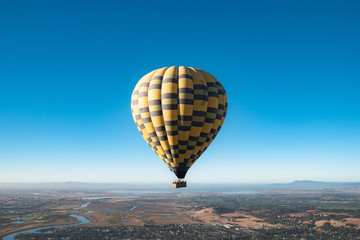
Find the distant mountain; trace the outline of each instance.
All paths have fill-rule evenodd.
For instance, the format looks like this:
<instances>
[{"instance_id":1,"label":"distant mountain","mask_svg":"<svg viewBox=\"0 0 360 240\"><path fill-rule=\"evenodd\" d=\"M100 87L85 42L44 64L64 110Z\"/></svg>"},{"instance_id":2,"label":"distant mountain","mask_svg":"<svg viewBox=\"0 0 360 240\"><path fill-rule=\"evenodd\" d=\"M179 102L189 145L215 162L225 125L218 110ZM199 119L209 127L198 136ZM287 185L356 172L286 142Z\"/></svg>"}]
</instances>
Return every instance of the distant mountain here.
<instances>
[{"instance_id":1,"label":"distant mountain","mask_svg":"<svg viewBox=\"0 0 360 240\"><path fill-rule=\"evenodd\" d=\"M290 183L280 184L272 184L266 185L270 188L294 189L337 189L342 188L347 189L360 188L360 182L323 182L319 181L303 180L297 180L295 181Z\"/></svg>"}]
</instances>

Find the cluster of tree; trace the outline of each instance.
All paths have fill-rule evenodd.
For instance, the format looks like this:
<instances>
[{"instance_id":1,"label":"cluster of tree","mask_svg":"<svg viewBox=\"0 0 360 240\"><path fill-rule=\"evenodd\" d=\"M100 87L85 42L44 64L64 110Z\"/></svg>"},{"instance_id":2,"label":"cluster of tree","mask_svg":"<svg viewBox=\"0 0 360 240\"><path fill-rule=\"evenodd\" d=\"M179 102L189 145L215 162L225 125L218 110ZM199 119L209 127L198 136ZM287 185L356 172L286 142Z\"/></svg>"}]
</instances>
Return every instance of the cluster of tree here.
<instances>
[{"instance_id":1,"label":"cluster of tree","mask_svg":"<svg viewBox=\"0 0 360 240\"><path fill-rule=\"evenodd\" d=\"M233 229L228 229L220 226L198 225L178 225L170 224L168 225L149 225L139 226L117 227L74 227L54 229L50 232L38 233L31 233L18 235L15 239L22 240L27 240L70 239L74 240L93 239L106 239L110 240L121 239L154 239L171 240L178 239L176 240L226 239L237 239L241 240L252 239L257 239L254 233L245 232Z\"/></svg>"},{"instance_id":2,"label":"cluster of tree","mask_svg":"<svg viewBox=\"0 0 360 240\"><path fill-rule=\"evenodd\" d=\"M204 239L227 239L250 240L276 240L280 239L287 240L307 240L314 239L321 240L344 239L359 239L360 235L360 230L353 228L344 228L346 227L335 228L326 222L320 231L305 225L301 227L253 230L252 232L239 230L234 228L230 229L218 226L200 225L154 225L118 227L74 227L54 229L41 233L21 234L15 238L19 240L27 240L68 239L76 240L87 239L107 239L111 240L116 239L160 239L164 240L183 239L190 240L195 239L199 240Z\"/></svg>"},{"instance_id":3,"label":"cluster of tree","mask_svg":"<svg viewBox=\"0 0 360 240\"><path fill-rule=\"evenodd\" d=\"M271 229L267 229L257 230L259 239L268 240L282 239L287 240L287 239L296 240L311 240L309 239L324 240L347 239L349 240L354 239L360 239L360 230L355 228L338 227L334 227L329 223L325 223L323 227L319 230L305 225L298 227L289 228Z\"/></svg>"}]
</instances>

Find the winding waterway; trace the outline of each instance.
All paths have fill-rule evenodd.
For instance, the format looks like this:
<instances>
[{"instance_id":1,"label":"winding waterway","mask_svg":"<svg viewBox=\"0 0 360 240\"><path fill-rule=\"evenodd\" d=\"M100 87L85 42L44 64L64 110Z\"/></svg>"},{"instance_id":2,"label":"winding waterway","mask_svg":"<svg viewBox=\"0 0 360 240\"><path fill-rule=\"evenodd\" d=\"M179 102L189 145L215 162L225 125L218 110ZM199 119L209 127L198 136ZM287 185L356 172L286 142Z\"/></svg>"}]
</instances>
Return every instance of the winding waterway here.
<instances>
[{"instance_id":1,"label":"winding waterway","mask_svg":"<svg viewBox=\"0 0 360 240\"><path fill-rule=\"evenodd\" d=\"M88 218L74 214L71 214L70 217L74 217L77 221L81 221L80 222L71 224L59 225L50 226L35 228L30 229L17 232L9 234L2 238L2 240L14 240L15 238L18 234L27 233L35 233L45 229L55 228L69 226L73 226L86 224L91 222ZM140 196L120 196L118 197L110 196L108 197L85 197L81 199L84 200L94 200L113 199L128 199L137 198ZM83 204L79 207L73 208L73 210L78 210L82 208L86 208L90 203L91 202L86 202L88 203ZM81 214L84 214L92 213L94 211L90 211L86 212ZM133 211L137 206L135 206L129 211Z\"/></svg>"},{"instance_id":2,"label":"winding waterway","mask_svg":"<svg viewBox=\"0 0 360 240\"><path fill-rule=\"evenodd\" d=\"M71 224L59 225L50 226L35 228L30 229L17 232L7 235L6 236L1 239L3 240L14 240L15 238L18 234L27 233L35 233L42 230L46 229L69 226L74 226L79 225L86 224L91 222L88 218L74 214L71 214L70 217L72 217L76 218L77 221L81 221L80 222ZM88 205L91 203L85 203L87 204L83 204L81 207L75 208L73 209L76 210L89 206ZM87 214L92 212L94 211L89 211L85 213L82 214Z\"/></svg>"}]
</instances>

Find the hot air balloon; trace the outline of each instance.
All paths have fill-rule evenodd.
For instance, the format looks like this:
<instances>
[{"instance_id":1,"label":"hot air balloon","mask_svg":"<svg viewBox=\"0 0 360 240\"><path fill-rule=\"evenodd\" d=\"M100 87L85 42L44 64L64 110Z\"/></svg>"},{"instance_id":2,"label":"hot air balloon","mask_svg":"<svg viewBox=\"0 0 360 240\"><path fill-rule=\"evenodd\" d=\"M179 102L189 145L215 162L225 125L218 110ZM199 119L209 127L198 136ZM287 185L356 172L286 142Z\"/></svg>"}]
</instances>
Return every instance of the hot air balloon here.
<instances>
[{"instance_id":1,"label":"hot air balloon","mask_svg":"<svg viewBox=\"0 0 360 240\"><path fill-rule=\"evenodd\" d=\"M141 78L135 87L131 99L131 107L133 118L138 129L146 141L154 151L167 166L180 179L174 183L174 187L185 187L187 182L181 181L185 176L188 170L209 146L217 135L224 121L228 106L226 93L224 88L216 78L210 74L202 70L184 66L174 67L166 67L152 71Z\"/></svg>"}]
</instances>

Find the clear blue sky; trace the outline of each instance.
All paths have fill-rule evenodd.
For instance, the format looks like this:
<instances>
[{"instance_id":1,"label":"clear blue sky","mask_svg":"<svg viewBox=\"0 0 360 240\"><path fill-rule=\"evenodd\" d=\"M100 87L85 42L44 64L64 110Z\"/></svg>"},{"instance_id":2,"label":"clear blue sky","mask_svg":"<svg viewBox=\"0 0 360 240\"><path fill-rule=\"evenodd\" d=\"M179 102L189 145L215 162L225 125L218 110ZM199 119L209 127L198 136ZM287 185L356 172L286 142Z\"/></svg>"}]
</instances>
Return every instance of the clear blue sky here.
<instances>
[{"instance_id":1,"label":"clear blue sky","mask_svg":"<svg viewBox=\"0 0 360 240\"><path fill-rule=\"evenodd\" d=\"M215 75L227 90L229 101L228 116L221 131L211 146L188 172L187 180L191 182L223 182L246 183L289 182L298 179L330 181L360 181L360 1L112 1L3 1L0 5L0 182L38 182L61 181L104 182L171 182L175 177L149 147L138 132L132 119L130 108L130 96L137 81L151 70L167 66L190 66L202 69Z\"/></svg>"}]
</instances>

